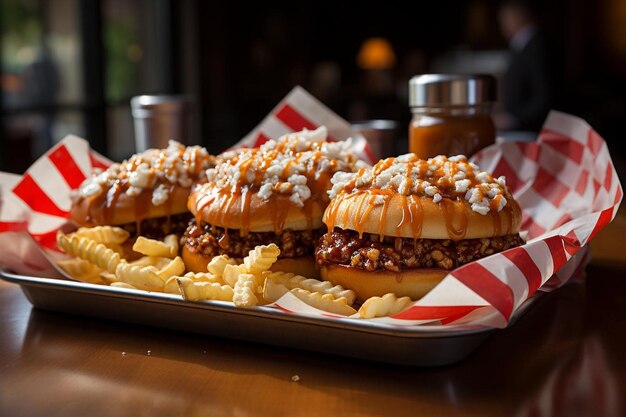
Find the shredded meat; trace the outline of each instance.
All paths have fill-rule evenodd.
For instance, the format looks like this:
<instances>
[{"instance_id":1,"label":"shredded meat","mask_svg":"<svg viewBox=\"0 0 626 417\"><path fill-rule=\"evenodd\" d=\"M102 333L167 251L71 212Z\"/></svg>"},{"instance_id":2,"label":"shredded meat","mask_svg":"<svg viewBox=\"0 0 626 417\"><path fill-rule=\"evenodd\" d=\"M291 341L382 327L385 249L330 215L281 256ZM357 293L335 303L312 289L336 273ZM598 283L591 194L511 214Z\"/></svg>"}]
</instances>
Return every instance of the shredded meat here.
<instances>
[{"instance_id":1,"label":"shredded meat","mask_svg":"<svg viewBox=\"0 0 626 417\"><path fill-rule=\"evenodd\" d=\"M181 240L181 245L185 245L188 250L193 253L198 253L209 256L214 256L224 254L238 258L242 258L248 255L249 251L260 245L274 243L281 249L280 258L290 258L314 254L315 244L323 233L323 229L308 231L296 231L287 229L278 234L271 232L249 232L246 236L242 236L239 230L227 230L207 224L197 225L195 219L191 221Z\"/></svg>"},{"instance_id":2,"label":"shredded meat","mask_svg":"<svg viewBox=\"0 0 626 417\"><path fill-rule=\"evenodd\" d=\"M379 235L364 233L361 239L356 231L336 229L332 233L322 236L315 253L316 261L320 266L326 264L337 264L355 267L369 271L387 270L397 272L409 268L439 268L450 270L467 263L523 244L521 237L517 234L488 238L455 240L425 239L417 239L393 237L384 237L381 243Z\"/></svg>"},{"instance_id":3,"label":"shredded meat","mask_svg":"<svg viewBox=\"0 0 626 417\"><path fill-rule=\"evenodd\" d=\"M188 223L193 216L189 213L184 213L175 215L167 217L161 217L145 219L139 224L139 230L136 222L126 224L118 226L130 233L132 239L136 238L139 231L139 235L149 238L162 240L167 234L175 234L181 236L187 227Z\"/></svg>"}]
</instances>

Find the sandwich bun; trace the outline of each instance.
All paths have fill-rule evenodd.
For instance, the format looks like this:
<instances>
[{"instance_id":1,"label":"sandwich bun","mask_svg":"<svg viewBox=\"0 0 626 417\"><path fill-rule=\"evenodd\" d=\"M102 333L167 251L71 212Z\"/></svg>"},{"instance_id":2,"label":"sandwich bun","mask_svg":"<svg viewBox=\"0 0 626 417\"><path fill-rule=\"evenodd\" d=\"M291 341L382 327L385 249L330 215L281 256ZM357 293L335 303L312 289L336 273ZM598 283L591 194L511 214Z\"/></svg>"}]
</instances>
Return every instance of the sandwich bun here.
<instances>
[{"instance_id":1,"label":"sandwich bun","mask_svg":"<svg viewBox=\"0 0 626 417\"><path fill-rule=\"evenodd\" d=\"M121 225L134 222L148 218L164 217L188 212L187 202L191 187L183 187L179 185L175 185L170 188L169 201L165 204L155 205L150 198L134 197L129 196L125 193L120 193L114 205L107 208L107 198L83 198L72 205L70 214L73 222L80 226L89 227L99 225ZM146 196L150 197L150 192L146 192Z\"/></svg>"},{"instance_id":2,"label":"sandwich bun","mask_svg":"<svg viewBox=\"0 0 626 417\"><path fill-rule=\"evenodd\" d=\"M439 283L449 272L443 269L427 268L417 268L402 270L401 272L383 271L369 272L365 270L348 266L327 264L321 267L320 274L323 279L352 290L356 293L358 300L363 301L371 297L392 293L399 297L407 296L414 300L421 298Z\"/></svg>"},{"instance_id":3,"label":"sandwich bun","mask_svg":"<svg viewBox=\"0 0 626 417\"><path fill-rule=\"evenodd\" d=\"M352 195L347 198L340 196L333 200L325 212L323 220L330 230L335 227L366 233L406 238L445 239L466 239L501 236L520 232L521 211L517 202L511 199L501 211L491 211L483 215L473 211L467 200L444 198L436 204L431 197L419 196L406 196L394 192L386 193L384 204L374 205L372 200L381 194L364 192Z\"/></svg>"},{"instance_id":4,"label":"sandwich bun","mask_svg":"<svg viewBox=\"0 0 626 417\"><path fill-rule=\"evenodd\" d=\"M304 256L293 258L280 258L271 266L270 270L276 272L280 271L285 272L289 272L309 278L319 278L319 272L316 267L314 257L312 256ZM213 256L209 256L192 252L185 246L183 246L181 256L186 266L187 271L196 273L203 272L207 272L208 263L212 260ZM235 258L239 263L243 260Z\"/></svg>"},{"instance_id":5,"label":"sandwich bun","mask_svg":"<svg viewBox=\"0 0 626 417\"><path fill-rule=\"evenodd\" d=\"M291 203L288 195L273 194L266 199L260 197L256 191L248 191L248 194L230 190L216 188L214 184L206 183L199 187L191 193L188 202L188 208L192 214L206 223L215 226L229 229L244 230L251 232L280 232L285 229L302 230L318 229L323 227L322 215L327 203L323 198L312 198L306 202L305 209Z\"/></svg>"}]
</instances>

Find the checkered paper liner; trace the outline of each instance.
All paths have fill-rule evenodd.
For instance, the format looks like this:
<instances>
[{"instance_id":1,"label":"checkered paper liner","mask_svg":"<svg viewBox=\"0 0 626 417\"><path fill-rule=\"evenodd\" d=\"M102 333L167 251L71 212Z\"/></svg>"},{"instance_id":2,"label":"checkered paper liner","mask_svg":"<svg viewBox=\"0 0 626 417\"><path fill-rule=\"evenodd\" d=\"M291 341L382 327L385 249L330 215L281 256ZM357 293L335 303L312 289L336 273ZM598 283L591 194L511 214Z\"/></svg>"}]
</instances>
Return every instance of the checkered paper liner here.
<instances>
[{"instance_id":1,"label":"checkered paper liner","mask_svg":"<svg viewBox=\"0 0 626 417\"><path fill-rule=\"evenodd\" d=\"M507 177L507 183L523 209L522 228L529 238L525 245L470 263L450 272L437 287L406 310L391 317L368 319L375 322L406 326L413 326L427 323L438 325L468 324L492 327L505 327L516 309L539 289L545 291L558 287L579 274L589 256L586 244L614 218L624 193L604 141L584 120L563 113L551 112L536 143L509 143L493 145L472 157L483 169ZM86 141L73 136L68 136L35 162L23 176L0 173L0 244L5 249L0 254L0 263L20 273L42 276L58 276L40 249L49 257L61 256L56 250L55 239L57 231L66 225L70 206L69 191L78 187L94 168L107 166L110 162L90 149ZM298 86L247 136L237 144L242 147L258 146L270 137L326 125L332 140L342 140L354 134L347 123ZM288 293L273 305L287 314L303 314L349 320L315 309ZM364 139L359 137L354 142L353 152L371 163L372 157Z\"/></svg>"}]
</instances>

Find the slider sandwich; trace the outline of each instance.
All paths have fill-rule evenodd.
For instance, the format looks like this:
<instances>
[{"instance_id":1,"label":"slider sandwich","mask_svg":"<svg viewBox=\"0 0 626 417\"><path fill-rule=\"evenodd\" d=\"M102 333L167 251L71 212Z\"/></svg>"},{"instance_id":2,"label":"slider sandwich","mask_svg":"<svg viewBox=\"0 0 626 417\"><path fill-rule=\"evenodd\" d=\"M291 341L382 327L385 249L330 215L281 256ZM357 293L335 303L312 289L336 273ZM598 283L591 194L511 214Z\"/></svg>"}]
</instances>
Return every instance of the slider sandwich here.
<instances>
[{"instance_id":1,"label":"slider sandwich","mask_svg":"<svg viewBox=\"0 0 626 417\"><path fill-rule=\"evenodd\" d=\"M183 259L188 270L196 272L206 271L208 262L215 256L224 254L234 258L243 258L258 245L276 244L282 250L278 260L271 269L297 273L310 277L317 276L313 254L318 239L323 233L322 214L329 201L327 192L331 187L330 178L337 172L354 172L357 168L357 158L349 152L350 141L330 143L326 141L326 128L321 127L314 131L306 131L287 135L277 140L270 140L258 148L237 150L224 153L215 167L207 170L207 181L195 189L189 198L188 207L195 217L190 223L181 241Z\"/></svg>"},{"instance_id":2,"label":"slider sandwich","mask_svg":"<svg viewBox=\"0 0 626 417\"><path fill-rule=\"evenodd\" d=\"M336 173L332 179L331 202L325 211L323 220L328 228L316 249L316 259L322 278L355 291L360 300L389 293L418 299L428 292L451 270L473 261L524 244L519 234L521 211L506 185L504 177L495 178L462 156L449 157L439 156L423 161L411 153L397 157L382 160L371 168L363 168L355 173Z\"/></svg>"},{"instance_id":3,"label":"slider sandwich","mask_svg":"<svg viewBox=\"0 0 626 417\"><path fill-rule=\"evenodd\" d=\"M193 183L205 181L206 170L215 165L215 157L208 154L205 148L194 146L187 147L175 141L170 141L167 149L151 149L135 155L121 163L114 163L105 170L97 170L72 193L71 219L76 225L88 227L99 226L118 226L129 232L131 237L126 245L130 248L138 235L155 239L162 239L169 234L182 235L191 217L187 207L187 202Z\"/></svg>"}]
</instances>

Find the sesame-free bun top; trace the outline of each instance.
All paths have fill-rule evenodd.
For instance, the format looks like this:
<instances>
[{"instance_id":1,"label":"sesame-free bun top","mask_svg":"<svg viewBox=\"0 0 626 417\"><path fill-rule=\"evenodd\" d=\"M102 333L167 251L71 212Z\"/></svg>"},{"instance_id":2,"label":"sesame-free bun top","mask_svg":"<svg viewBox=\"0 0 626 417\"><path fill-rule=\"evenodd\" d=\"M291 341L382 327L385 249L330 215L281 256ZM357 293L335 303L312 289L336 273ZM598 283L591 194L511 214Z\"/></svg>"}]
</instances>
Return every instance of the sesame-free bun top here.
<instances>
[{"instance_id":1,"label":"sesame-free bun top","mask_svg":"<svg viewBox=\"0 0 626 417\"><path fill-rule=\"evenodd\" d=\"M322 214L329 201L327 192L331 186L330 178L337 172L355 172L358 160L350 151L351 141L326 142L327 132L325 126L313 131L304 131L284 136L277 140L271 140L257 148L240 149L222 154L215 168L207 170L207 182L194 190L189 199L188 207L197 219L214 226L240 230L244 233L250 232L270 232L281 233L283 229L310 230L322 227Z\"/></svg>"},{"instance_id":2,"label":"sesame-free bun top","mask_svg":"<svg viewBox=\"0 0 626 417\"><path fill-rule=\"evenodd\" d=\"M171 140L167 149L151 149L135 155L121 163L114 163L105 170L97 170L73 192L71 214L72 220L80 226L109 225L118 225L140 221L144 219L173 215L187 212L187 202L192 186L195 182L204 180L206 169L215 165L215 157L211 156L204 148L197 146L186 146Z\"/></svg>"},{"instance_id":3,"label":"sesame-free bun top","mask_svg":"<svg viewBox=\"0 0 626 417\"><path fill-rule=\"evenodd\" d=\"M393 237L461 240L461 239L484 238L518 233L521 221L521 209L506 186L504 177L495 178L462 156L449 157L439 156L425 160L420 159L414 154L407 154L398 157L381 160L373 168L361 168L357 173L336 173L332 179L333 187L330 193L332 199L324 214L323 221L331 231L336 227L355 231L360 234L367 233Z\"/></svg>"}]
</instances>

